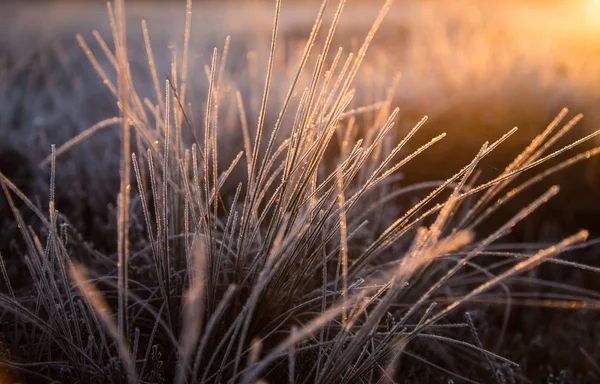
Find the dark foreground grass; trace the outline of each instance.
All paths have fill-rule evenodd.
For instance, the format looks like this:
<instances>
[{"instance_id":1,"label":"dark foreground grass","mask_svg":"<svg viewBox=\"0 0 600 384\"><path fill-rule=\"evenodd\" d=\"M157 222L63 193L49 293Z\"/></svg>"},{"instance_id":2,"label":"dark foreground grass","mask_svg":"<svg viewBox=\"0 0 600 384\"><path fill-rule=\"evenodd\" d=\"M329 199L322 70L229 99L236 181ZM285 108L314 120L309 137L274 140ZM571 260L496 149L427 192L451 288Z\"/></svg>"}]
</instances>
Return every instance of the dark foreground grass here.
<instances>
[{"instance_id":1,"label":"dark foreground grass","mask_svg":"<svg viewBox=\"0 0 600 384\"><path fill-rule=\"evenodd\" d=\"M123 0L108 6L112 45L95 36L106 58L100 63L83 38L77 39L114 101L102 97L87 107L94 112L73 111L74 118L101 114L98 125L55 148L49 157L36 159L36 169L18 166L36 155L4 151L0 180L4 194L2 238L2 317L1 362L5 381L90 383L281 382L301 383L422 382L527 382L528 378L556 382L589 382L599 378L594 359L598 352L594 310L598 308L596 267L555 257L576 252L583 260L594 241L579 227L553 243L529 242L515 230L560 191L546 179L599 154L600 148L583 149L600 131L570 137L581 116L569 120L565 109L509 162L490 169L485 162L518 134L516 128L482 143L445 181L414 180L431 176L420 168L443 157L431 150L443 144L444 133L422 140L427 118L417 118L408 129L396 129L399 111L393 107L396 82L381 85L382 100L370 101L354 88L370 44L392 2L387 0L364 39L350 54L331 46L345 2L324 1L285 87L273 85L281 74L277 65L280 1L276 5L271 41L262 81L251 67L253 86L242 89L226 71L231 41L214 50L203 73L190 72L191 0L187 5L183 50L164 76L157 72L147 30L143 32L151 79L141 84L128 55ZM48 204L28 198L22 190L38 188L29 181L46 172L50 180ZM98 165L112 169L112 178L81 168L75 153L89 150L99 157ZM203 98L188 91L197 77L205 79L207 91ZM99 131L114 125L122 131L120 141ZM563 320L560 312L583 310ZM556 237L551 224L544 239ZM113 108L118 105L114 117L103 115ZM409 184L397 172L407 170Z\"/></svg>"}]
</instances>

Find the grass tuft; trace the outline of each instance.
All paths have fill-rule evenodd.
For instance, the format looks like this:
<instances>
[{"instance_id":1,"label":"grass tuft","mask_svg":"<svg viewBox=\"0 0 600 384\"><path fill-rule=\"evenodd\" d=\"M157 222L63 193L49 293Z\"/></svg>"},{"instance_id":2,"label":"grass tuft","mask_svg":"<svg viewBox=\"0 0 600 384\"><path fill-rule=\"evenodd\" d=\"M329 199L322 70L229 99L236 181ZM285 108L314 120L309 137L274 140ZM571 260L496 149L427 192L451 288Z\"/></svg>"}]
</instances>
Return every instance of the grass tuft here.
<instances>
[{"instance_id":1,"label":"grass tuft","mask_svg":"<svg viewBox=\"0 0 600 384\"><path fill-rule=\"evenodd\" d=\"M57 147L39 163L41 169L50 164L50 199L47 213L1 172L0 183L22 239L19 256L32 282L30 287L15 289L1 253L0 264L5 291L0 292L1 316L8 320L0 344L0 364L28 377L75 383L127 382L132 383L254 383L258 382L321 383L411 382L418 365L445 377L472 382L508 382L506 377L519 376L519 366L485 344L471 310L475 303L541 303L536 297L512 298L511 286L527 272L546 262L597 273L598 267L554 259L560 254L590 245L584 229L555 244L521 244L517 250L501 241L560 191L555 184L486 233L482 224L519 194L557 172L600 153L600 146L563 159L565 153L594 139L600 131L592 132L550 153L550 149L582 119L578 114L559 129L569 112L565 109L495 177L482 180L479 170L486 158L517 134L516 127L494 141L484 143L469 162L445 180L400 186L403 167L419 160L446 137L445 132L408 151L413 139L426 129L428 117L423 117L406 133L397 128L401 110L392 107L398 77L392 79L383 99L357 105L355 83L373 40L393 2L386 0L363 40L353 52L331 51L346 1L339 0L323 40L318 40L332 1L323 0L285 93L276 93L282 1L276 0L262 95L249 100L225 70L232 40L227 36L222 50L215 48L205 70L208 86L203 101L191 93L195 72L191 70L192 0L186 2L182 59L174 53L168 75L162 76L157 68L147 21L142 21L143 42L150 74L148 95L139 91L129 54L124 0L107 4L114 51L98 32L93 33L111 68L104 68L80 34L78 43L114 99L119 117L104 119ZM81 251L84 240L67 236L72 226L62 213L56 190L69 187L57 182L57 159L111 125L120 125L119 171L115 218L116 254ZM567 302L598 308L598 296L581 289L560 286L571 293L541 301L543 306L559 308ZM223 151L223 144L241 135L241 151ZM415 203L403 211L397 199L406 194L416 197ZM29 225L21 211L31 211L39 226ZM590 355L582 348L585 358L598 370ZM273 104L280 107L271 122Z\"/></svg>"}]
</instances>

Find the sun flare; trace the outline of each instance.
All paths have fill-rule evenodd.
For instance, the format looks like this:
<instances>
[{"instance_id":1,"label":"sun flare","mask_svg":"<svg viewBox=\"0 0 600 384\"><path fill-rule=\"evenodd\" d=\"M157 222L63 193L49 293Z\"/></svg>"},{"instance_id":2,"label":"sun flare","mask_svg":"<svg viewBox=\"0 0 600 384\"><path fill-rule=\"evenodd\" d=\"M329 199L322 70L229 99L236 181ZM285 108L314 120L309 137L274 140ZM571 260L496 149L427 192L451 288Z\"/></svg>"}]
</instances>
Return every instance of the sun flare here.
<instances>
[{"instance_id":1,"label":"sun flare","mask_svg":"<svg viewBox=\"0 0 600 384\"><path fill-rule=\"evenodd\" d=\"M600 0L587 0L586 5L586 12L588 17L596 20L600 19Z\"/></svg>"}]
</instances>

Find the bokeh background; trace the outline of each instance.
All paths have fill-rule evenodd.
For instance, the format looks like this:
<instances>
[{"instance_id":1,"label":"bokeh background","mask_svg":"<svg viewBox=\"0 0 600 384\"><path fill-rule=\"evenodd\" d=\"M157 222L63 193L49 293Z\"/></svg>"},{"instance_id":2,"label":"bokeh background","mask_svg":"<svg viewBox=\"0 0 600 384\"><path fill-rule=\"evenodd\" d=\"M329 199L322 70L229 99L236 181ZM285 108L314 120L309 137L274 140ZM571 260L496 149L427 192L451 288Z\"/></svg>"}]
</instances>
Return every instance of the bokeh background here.
<instances>
[{"instance_id":1,"label":"bokeh background","mask_svg":"<svg viewBox=\"0 0 600 384\"><path fill-rule=\"evenodd\" d=\"M423 134L418 135L415 147L439 132L448 132L448 137L429 154L427 163L405 170L407 180L416 181L445 178L471 158L484 141L495 139L516 125L521 130L489 159L483 172L493 176L565 106L572 116L582 112L585 116L573 133L572 138L597 128L600 117L600 1L589 0L567 1L434 1L398 0L378 34L356 85L358 92L354 107L383 100L397 75L400 81L394 91L394 106L400 107L399 131L405 130L426 114L430 119ZM74 38L79 32L103 65L107 63L94 36L95 31L112 44L104 1L5 1L0 14L0 152L3 157L27 157L8 172L28 178L36 169L35 164L49 153L50 143L59 145L100 120L114 115L114 103ZM227 72L236 87L249 94L260 92L260 79L265 65L273 13L273 1L195 1L192 39L193 95L204 96L207 82L204 70L214 47L222 48L226 37L232 36ZM182 45L185 6L183 1L132 1L127 3L130 57L144 95L154 96L149 79L140 20L146 19L160 74L168 72L172 57ZM598 195L597 164L592 160L557 176L564 189L543 221L557 232L585 226L593 230L600 229ZM277 95L287 89L287 81L318 9L318 2L283 0L275 88L271 112L277 112ZM334 45L349 51L361 41L378 11L381 2L349 0ZM94 178L108 178L103 185L114 189L111 162L114 148L104 146L111 135L105 132L61 157L60 163L92 153L95 159L77 162L81 173ZM101 163L106 172L95 169ZM530 233L534 240L542 234ZM63 170L66 179L74 179Z\"/></svg>"}]
</instances>

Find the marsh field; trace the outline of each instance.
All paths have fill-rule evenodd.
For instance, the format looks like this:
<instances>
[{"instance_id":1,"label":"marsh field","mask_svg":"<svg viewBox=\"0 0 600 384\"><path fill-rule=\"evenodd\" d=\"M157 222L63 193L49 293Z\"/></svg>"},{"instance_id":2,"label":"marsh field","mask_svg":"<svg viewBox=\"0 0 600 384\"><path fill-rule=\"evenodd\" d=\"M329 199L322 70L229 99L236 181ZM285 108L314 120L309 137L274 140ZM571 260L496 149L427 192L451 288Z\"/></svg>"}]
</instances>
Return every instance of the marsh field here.
<instances>
[{"instance_id":1,"label":"marsh field","mask_svg":"<svg viewBox=\"0 0 600 384\"><path fill-rule=\"evenodd\" d=\"M118 1L112 2L0 1L0 383L591 383L600 382L600 111L600 1L351 0L301 1Z\"/></svg>"}]
</instances>

